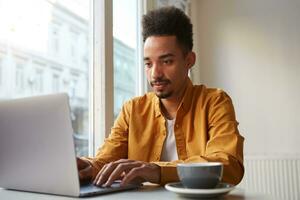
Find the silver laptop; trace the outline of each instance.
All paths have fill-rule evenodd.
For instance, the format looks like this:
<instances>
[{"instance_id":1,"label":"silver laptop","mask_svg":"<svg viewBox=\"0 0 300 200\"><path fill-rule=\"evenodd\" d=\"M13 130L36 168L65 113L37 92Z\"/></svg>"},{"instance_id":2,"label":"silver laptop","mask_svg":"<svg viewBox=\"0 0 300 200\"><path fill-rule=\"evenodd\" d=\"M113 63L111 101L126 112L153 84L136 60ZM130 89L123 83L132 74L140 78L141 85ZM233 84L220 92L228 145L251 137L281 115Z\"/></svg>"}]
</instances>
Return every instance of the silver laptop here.
<instances>
[{"instance_id":1,"label":"silver laptop","mask_svg":"<svg viewBox=\"0 0 300 200\"><path fill-rule=\"evenodd\" d=\"M71 196L90 196L96 194L103 194L117 191L137 188L137 185L129 185L125 187L120 187L119 183L115 183L109 188L96 187L91 184L80 187L75 152L73 136L73 130L71 124L69 102L67 94L56 94L25 98L0 102L0 187L8 189L28 191L53 194Z\"/></svg>"}]
</instances>

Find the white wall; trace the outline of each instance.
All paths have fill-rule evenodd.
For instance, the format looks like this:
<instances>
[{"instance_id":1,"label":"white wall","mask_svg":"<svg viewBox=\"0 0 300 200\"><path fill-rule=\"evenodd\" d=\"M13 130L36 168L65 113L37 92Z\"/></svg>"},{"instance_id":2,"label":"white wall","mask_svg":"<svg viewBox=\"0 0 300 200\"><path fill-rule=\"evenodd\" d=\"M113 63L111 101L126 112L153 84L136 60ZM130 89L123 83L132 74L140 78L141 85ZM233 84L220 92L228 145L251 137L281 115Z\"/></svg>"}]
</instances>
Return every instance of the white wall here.
<instances>
[{"instance_id":1,"label":"white wall","mask_svg":"<svg viewBox=\"0 0 300 200\"><path fill-rule=\"evenodd\" d=\"M195 82L200 82L209 86L223 88L232 97L235 107L241 134L245 136L245 154L249 155L300 154L300 36L300 0L192 0L192 18L195 28L195 50L198 56L198 60L192 75Z\"/></svg>"}]
</instances>

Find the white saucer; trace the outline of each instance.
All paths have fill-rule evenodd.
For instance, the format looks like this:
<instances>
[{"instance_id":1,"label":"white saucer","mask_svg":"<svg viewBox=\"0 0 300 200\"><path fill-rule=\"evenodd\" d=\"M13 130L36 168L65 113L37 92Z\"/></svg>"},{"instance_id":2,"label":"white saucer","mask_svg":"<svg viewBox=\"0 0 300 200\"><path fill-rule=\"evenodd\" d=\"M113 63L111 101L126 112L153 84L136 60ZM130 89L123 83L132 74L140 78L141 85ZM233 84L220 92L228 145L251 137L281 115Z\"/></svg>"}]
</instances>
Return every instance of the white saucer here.
<instances>
[{"instance_id":1,"label":"white saucer","mask_svg":"<svg viewBox=\"0 0 300 200\"><path fill-rule=\"evenodd\" d=\"M234 185L226 183L221 183L216 186L216 188L210 189L194 189L186 188L179 182L175 182L177 183L169 183L165 185L165 188L170 191L177 193L179 195L187 197L209 198L211 198L223 195L229 192L233 189L234 189Z\"/></svg>"}]
</instances>

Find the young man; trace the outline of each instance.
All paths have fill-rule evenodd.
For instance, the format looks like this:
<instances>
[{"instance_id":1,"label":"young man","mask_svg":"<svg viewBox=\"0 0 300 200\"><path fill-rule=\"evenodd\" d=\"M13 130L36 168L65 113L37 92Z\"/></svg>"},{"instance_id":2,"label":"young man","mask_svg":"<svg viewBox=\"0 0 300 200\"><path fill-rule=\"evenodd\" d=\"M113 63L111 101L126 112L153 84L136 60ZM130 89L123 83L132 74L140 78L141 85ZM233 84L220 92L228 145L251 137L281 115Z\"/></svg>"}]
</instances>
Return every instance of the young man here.
<instances>
[{"instance_id":1,"label":"young man","mask_svg":"<svg viewBox=\"0 0 300 200\"><path fill-rule=\"evenodd\" d=\"M95 185L104 186L110 186L116 179L122 179L122 184L125 185L130 182L151 182L161 184L178 180L176 169L177 163L218 161L224 163L223 181L229 183L236 184L240 182L244 174L243 161L243 137L239 134L233 106L230 98L223 90L207 88L203 85L193 85L188 76L188 72L195 62L196 57L192 49L193 45L192 34L192 25L189 18L179 9L172 7L165 7L148 13L143 18L144 60L147 78L153 90L143 96L134 98L124 104L121 112L116 120L109 136L106 140L104 145L99 149L95 158L78 158L79 177L82 182L92 180Z\"/></svg>"}]
</instances>

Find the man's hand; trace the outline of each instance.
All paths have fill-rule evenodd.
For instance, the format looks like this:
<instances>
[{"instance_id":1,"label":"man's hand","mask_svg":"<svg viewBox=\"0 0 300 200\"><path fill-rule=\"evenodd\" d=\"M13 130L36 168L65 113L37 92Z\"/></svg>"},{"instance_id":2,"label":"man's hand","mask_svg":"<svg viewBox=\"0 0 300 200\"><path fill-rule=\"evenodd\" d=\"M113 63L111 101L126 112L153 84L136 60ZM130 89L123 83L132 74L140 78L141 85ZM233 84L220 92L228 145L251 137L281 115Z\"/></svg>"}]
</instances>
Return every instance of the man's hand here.
<instances>
[{"instance_id":1,"label":"man's hand","mask_svg":"<svg viewBox=\"0 0 300 200\"><path fill-rule=\"evenodd\" d=\"M77 157L77 163L79 178L81 184L83 184L87 183L91 181L92 177L93 170L92 167L88 161L82 159Z\"/></svg>"},{"instance_id":2,"label":"man's hand","mask_svg":"<svg viewBox=\"0 0 300 200\"><path fill-rule=\"evenodd\" d=\"M160 167L156 164L132 160L122 159L117 161L104 165L97 175L93 183L94 185L108 187L116 180L122 179L121 186L123 186L131 182L140 183L148 181L154 183L159 183L160 179Z\"/></svg>"}]
</instances>

